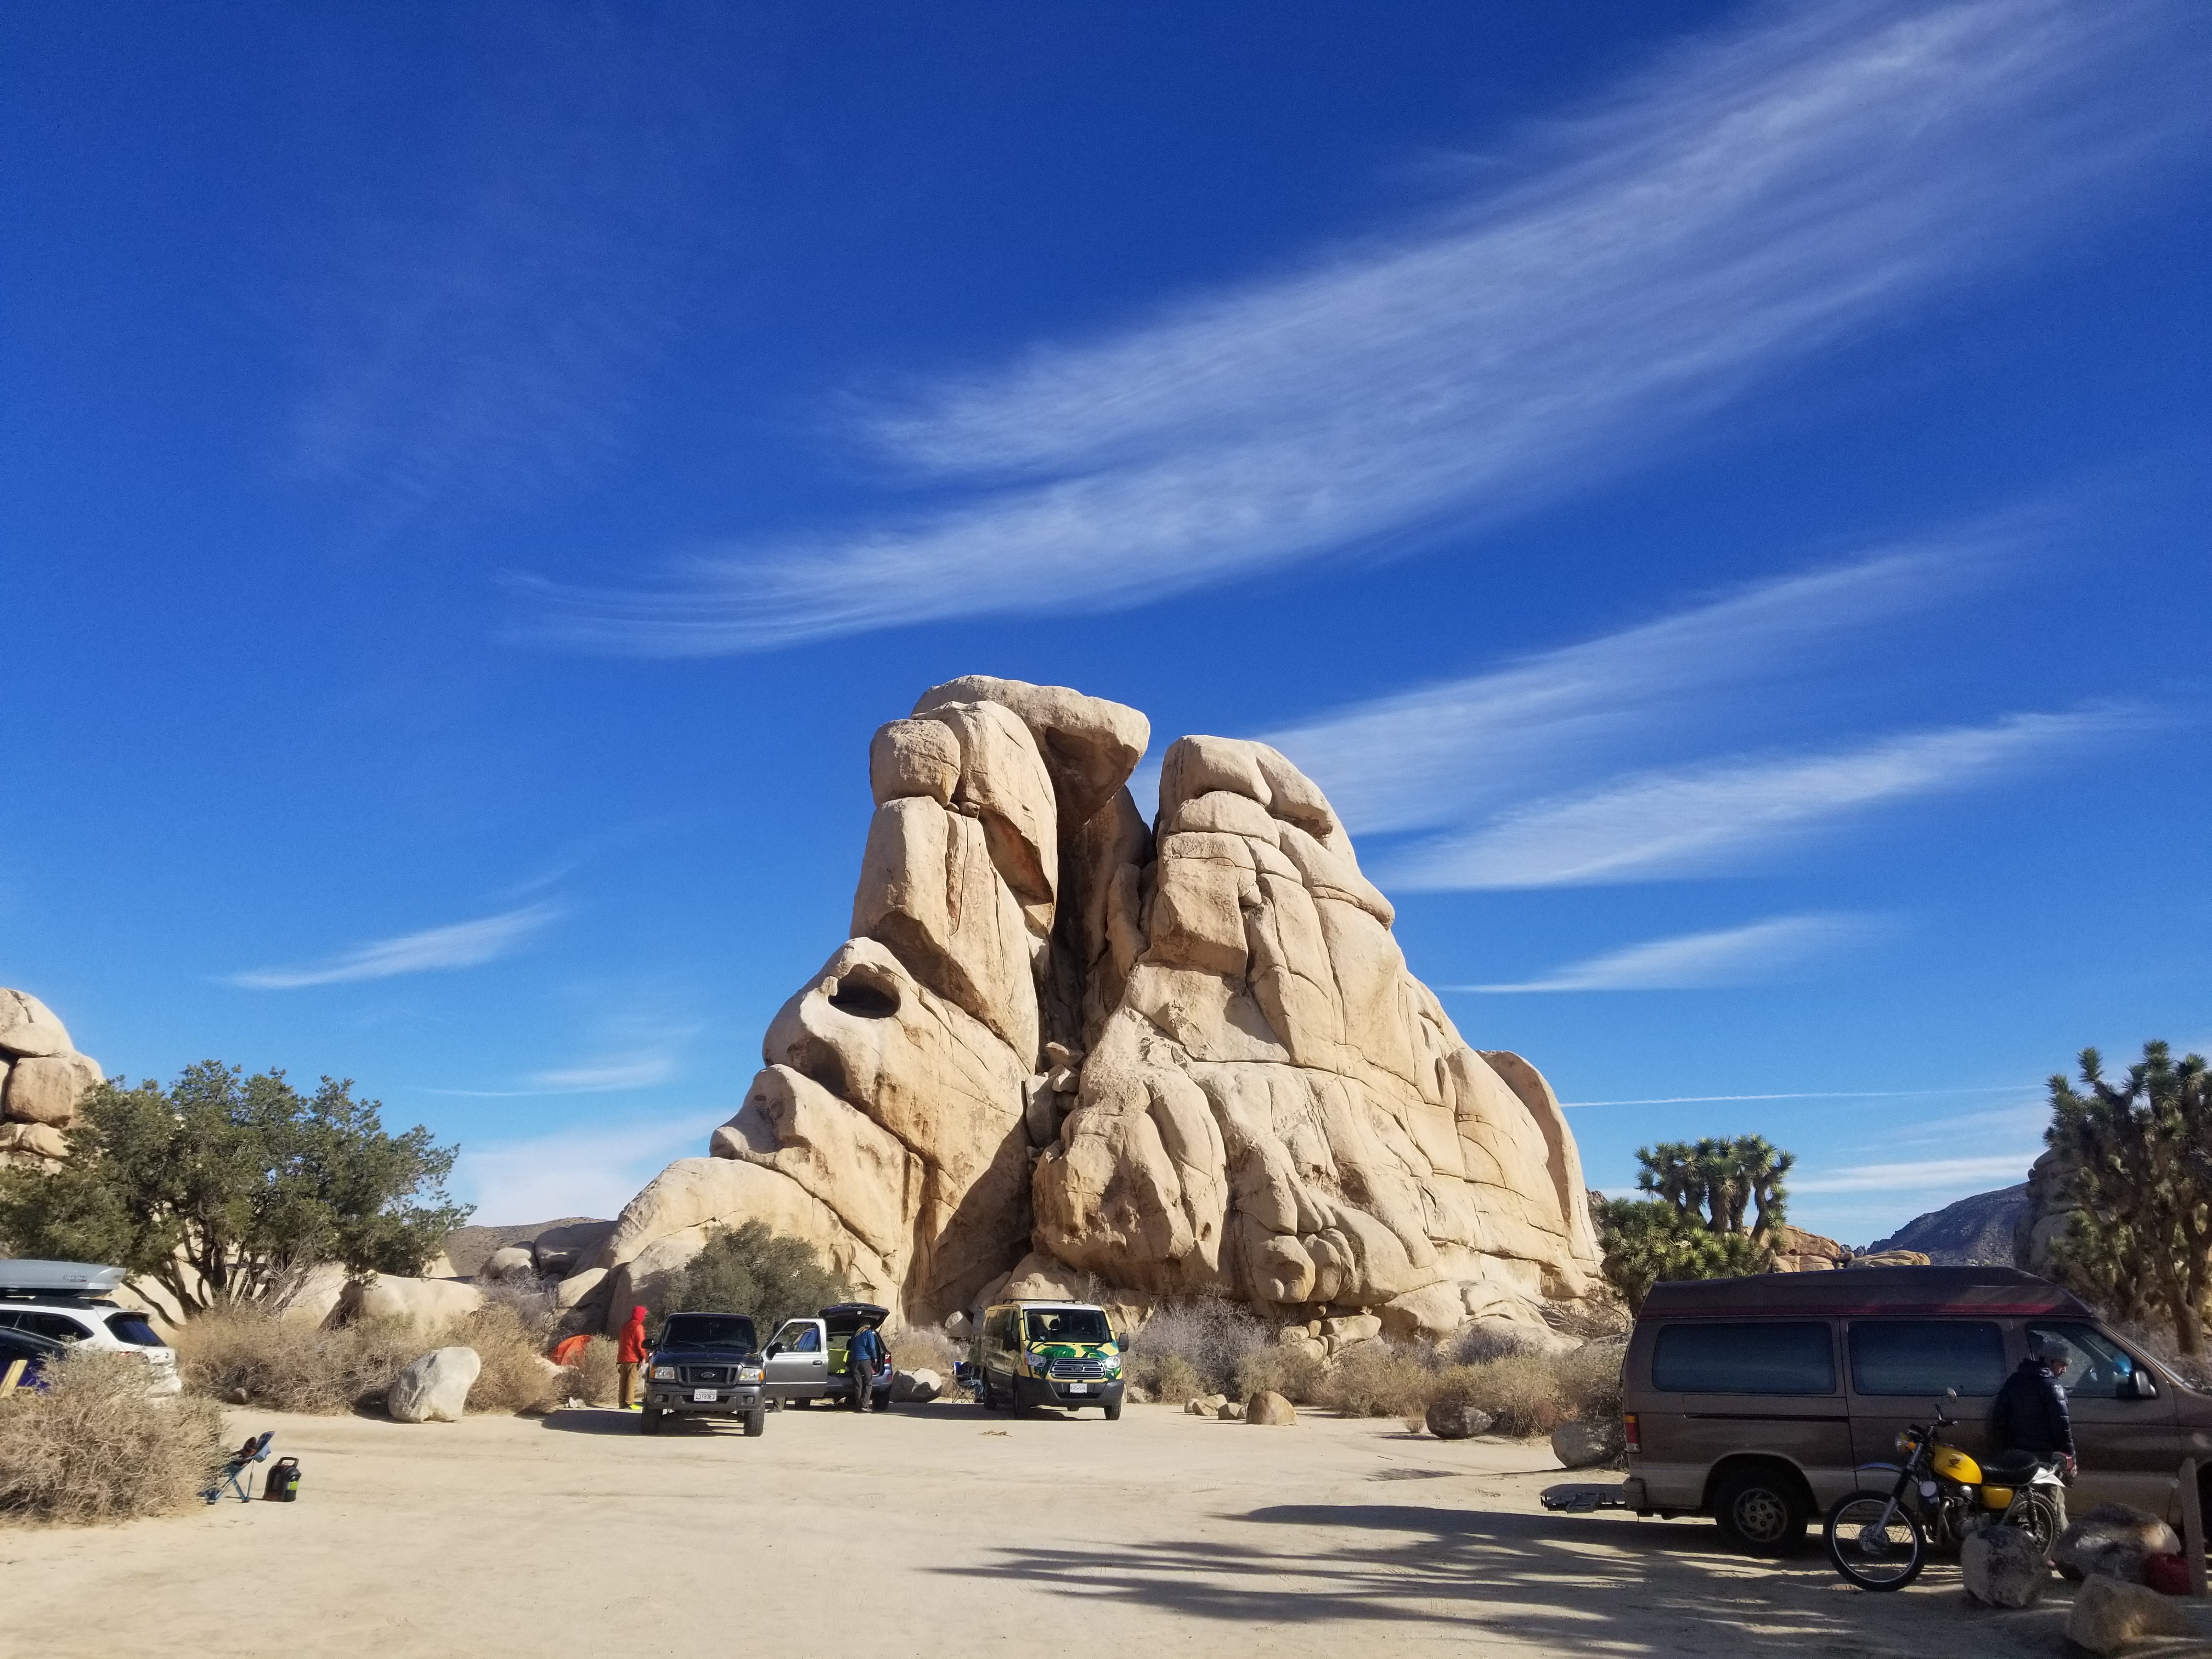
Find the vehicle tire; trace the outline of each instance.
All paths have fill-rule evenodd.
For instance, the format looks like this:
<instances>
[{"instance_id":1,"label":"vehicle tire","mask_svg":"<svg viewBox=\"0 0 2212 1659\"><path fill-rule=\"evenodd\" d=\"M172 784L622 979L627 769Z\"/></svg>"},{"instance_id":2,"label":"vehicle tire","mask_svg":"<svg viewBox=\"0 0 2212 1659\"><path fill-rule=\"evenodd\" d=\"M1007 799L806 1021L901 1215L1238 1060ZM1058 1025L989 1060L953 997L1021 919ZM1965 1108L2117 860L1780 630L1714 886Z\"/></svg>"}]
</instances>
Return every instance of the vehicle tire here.
<instances>
[{"instance_id":1,"label":"vehicle tire","mask_svg":"<svg viewBox=\"0 0 2212 1659\"><path fill-rule=\"evenodd\" d=\"M647 1406L641 1408L640 1418L640 1431L649 1436L661 1431L664 1413L660 1408Z\"/></svg>"},{"instance_id":2,"label":"vehicle tire","mask_svg":"<svg viewBox=\"0 0 2212 1659\"><path fill-rule=\"evenodd\" d=\"M1715 1492L1712 1512L1722 1533L1734 1546L1754 1556L1779 1557L1790 1553L1801 1545L1810 1516L1810 1505L1794 1472L1781 1465L1755 1465L1725 1475Z\"/></svg>"},{"instance_id":3,"label":"vehicle tire","mask_svg":"<svg viewBox=\"0 0 2212 1659\"><path fill-rule=\"evenodd\" d=\"M878 1413L889 1412L891 1407L891 1396L890 1389L886 1389L875 1392L872 1403L872 1409Z\"/></svg>"},{"instance_id":4,"label":"vehicle tire","mask_svg":"<svg viewBox=\"0 0 2212 1659\"><path fill-rule=\"evenodd\" d=\"M1892 1504L1890 1493L1863 1489L1846 1495L1828 1512L1824 1535L1831 1563L1845 1580L1872 1592L1902 1589L1917 1579L1926 1562L1927 1541L1917 1516L1901 1508L1889 1513L1886 1526L1882 1518Z\"/></svg>"},{"instance_id":5,"label":"vehicle tire","mask_svg":"<svg viewBox=\"0 0 2212 1659\"><path fill-rule=\"evenodd\" d=\"M766 1424L766 1410L764 1407L757 1406L744 1415L743 1423L743 1432L746 1437L757 1437L764 1433Z\"/></svg>"},{"instance_id":6,"label":"vehicle tire","mask_svg":"<svg viewBox=\"0 0 2212 1659\"><path fill-rule=\"evenodd\" d=\"M1122 1401L1117 1398L1107 1401L1103 1407L1104 1416L1107 1421L1117 1421L1121 1414Z\"/></svg>"}]
</instances>

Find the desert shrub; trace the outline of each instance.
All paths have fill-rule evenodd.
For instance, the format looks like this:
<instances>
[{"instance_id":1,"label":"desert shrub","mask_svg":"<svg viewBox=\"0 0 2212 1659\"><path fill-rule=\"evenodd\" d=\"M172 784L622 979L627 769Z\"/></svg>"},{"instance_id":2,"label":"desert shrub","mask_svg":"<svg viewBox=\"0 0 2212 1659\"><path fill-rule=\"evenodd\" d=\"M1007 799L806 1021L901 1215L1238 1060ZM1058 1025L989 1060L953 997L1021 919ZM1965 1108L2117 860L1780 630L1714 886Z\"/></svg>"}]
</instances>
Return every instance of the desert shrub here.
<instances>
[{"instance_id":1,"label":"desert shrub","mask_svg":"<svg viewBox=\"0 0 2212 1659\"><path fill-rule=\"evenodd\" d=\"M544 1336L527 1313L506 1302L492 1301L476 1311L428 1330L401 1319L360 1320L337 1329L289 1322L252 1304L213 1310L187 1321L175 1338L180 1372L189 1390L226 1402L326 1415L380 1406L393 1378L406 1364L440 1346L467 1346L477 1351L483 1368L468 1398L470 1411L492 1413L548 1409L574 1386L542 1358Z\"/></svg>"},{"instance_id":2,"label":"desert shrub","mask_svg":"<svg viewBox=\"0 0 2212 1659\"><path fill-rule=\"evenodd\" d=\"M1433 1402L1470 1405L1491 1415L1495 1433L1518 1437L1547 1434L1565 1421L1606 1422L1616 1419L1620 1412L1622 1344L1602 1341L1560 1355L1529 1348L1471 1364L1449 1366L1434 1376L1428 1399Z\"/></svg>"},{"instance_id":3,"label":"desert shrub","mask_svg":"<svg viewBox=\"0 0 2212 1659\"><path fill-rule=\"evenodd\" d=\"M132 1356L77 1350L49 1365L44 1390L20 1389L0 1398L0 1513L39 1522L85 1523L173 1512L194 1504L223 1459L221 1410L210 1401L189 1397L156 1400L147 1395L148 1367Z\"/></svg>"},{"instance_id":4,"label":"desert shrub","mask_svg":"<svg viewBox=\"0 0 2212 1659\"><path fill-rule=\"evenodd\" d=\"M1418 1352L1397 1347L1379 1338L1353 1344L1337 1352L1313 1394L1313 1402L1347 1417L1413 1417L1425 1410L1434 1375Z\"/></svg>"},{"instance_id":5,"label":"desert shrub","mask_svg":"<svg viewBox=\"0 0 2212 1659\"><path fill-rule=\"evenodd\" d=\"M1170 1353L1125 1366L1124 1378L1158 1403L1180 1406L1210 1392L1201 1375L1180 1354Z\"/></svg>"},{"instance_id":6,"label":"desert shrub","mask_svg":"<svg viewBox=\"0 0 2212 1659\"><path fill-rule=\"evenodd\" d=\"M955 1365L966 1357L966 1350L940 1328L906 1328L890 1334L885 1340L892 1365L899 1370L911 1371L921 1369L933 1370L949 1382Z\"/></svg>"},{"instance_id":7,"label":"desert shrub","mask_svg":"<svg viewBox=\"0 0 2212 1659\"><path fill-rule=\"evenodd\" d=\"M437 1344L404 1319L368 1319L335 1329L283 1320L264 1308L247 1305L212 1310L186 1321L173 1340L181 1374L188 1389L227 1402L316 1414L340 1414L380 1399L399 1367Z\"/></svg>"},{"instance_id":8,"label":"desert shrub","mask_svg":"<svg viewBox=\"0 0 2212 1659\"><path fill-rule=\"evenodd\" d=\"M592 1406L614 1404L618 1394L617 1346L612 1339L596 1334L590 1338L575 1363L571 1365L572 1380L566 1385L566 1392L576 1395Z\"/></svg>"},{"instance_id":9,"label":"desert shrub","mask_svg":"<svg viewBox=\"0 0 2212 1659\"><path fill-rule=\"evenodd\" d=\"M434 1339L422 1342L416 1354L438 1346L465 1345L477 1352L482 1368L466 1398L466 1410L477 1413L511 1413L549 1410L558 1405L568 1390L568 1377L543 1356L543 1335L509 1304L494 1301L451 1324Z\"/></svg>"},{"instance_id":10,"label":"desert shrub","mask_svg":"<svg viewBox=\"0 0 2212 1659\"><path fill-rule=\"evenodd\" d=\"M555 1302L556 1283L525 1276L500 1280L477 1279L475 1287L484 1295L487 1306L504 1309L542 1347L550 1346L562 1317Z\"/></svg>"},{"instance_id":11,"label":"desert shrub","mask_svg":"<svg viewBox=\"0 0 2212 1659\"><path fill-rule=\"evenodd\" d=\"M763 1221L749 1220L734 1229L715 1228L694 1261L663 1279L653 1298L655 1317L681 1310L707 1310L749 1315L754 1319L764 1342L783 1320L814 1313L848 1297L846 1284L823 1262L812 1247L799 1237L775 1234Z\"/></svg>"},{"instance_id":12,"label":"desert shrub","mask_svg":"<svg viewBox=\"0 0 2212 1659\"><path fill-rule=\"evenodd\" d=\"M1308 1348L1277 1344L1266 1344L1248 1351L1237 1363L1236 1395L1245 1400L1261 1389L1272 1390L1298 1404L1310 1403L1316 1399L1325 1376L1325 1363Z\"/></svg>"},{"instance_id":13,"label":"desert shrub","mask_svg":"<svg viewBox=\"0 0 2212 1659\"><path fill-rule=\"evenodd\" d=\"M1524 1328L1498 1320L1470 1324L1445 1338L1438 1346L1436 1355L1443 1366L1464 1366L1540 1350L1548 1346L1546 1334L1534 1328Z\"/></svg>"},{"instance_id":14,"label":"desert shrub","mask_svg":"<svg viewBox=\"0 0 2212 1659\"><path fill-rule=\"evenodd\" d=\"M1269 1342L1267 1328L1243 1306L1212 1297L1158 1309L1126 1343L1125 1376L1160 1400L1170 1401L1186 1387L1182 1399L1209 1393L1230 1394L1240 1388L1239 1366L1248 1354ZM1183 1370L1170 1370L1167 1362L1179 1359ZM1182 1371L1188 1371L1194 1381L1186 1381Z\"/></svg>"}]
</instances>

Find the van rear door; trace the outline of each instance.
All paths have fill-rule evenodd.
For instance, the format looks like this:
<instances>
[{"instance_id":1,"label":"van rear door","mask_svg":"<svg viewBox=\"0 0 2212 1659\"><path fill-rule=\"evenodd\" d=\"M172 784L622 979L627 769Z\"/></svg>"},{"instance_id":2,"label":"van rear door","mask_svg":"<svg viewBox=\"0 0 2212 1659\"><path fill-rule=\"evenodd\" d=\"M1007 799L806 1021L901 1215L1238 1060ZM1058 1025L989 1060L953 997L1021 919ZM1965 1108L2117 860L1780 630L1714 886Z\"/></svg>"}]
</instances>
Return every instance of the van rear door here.
<instances>
[{"instance_id":1,"label":"van rear door","mask_svg":"<svg viewBox=\"0 0 2212 1659\"><path fill-rule=\"evenodd\" d=\"M1764 1319L1668 1320L1657 1326L1650 1352L1650 1394L1638 1400L1642 1450L1637 1464L1654 1509L1702 1507L1713 1469L1728 1458L1748 1454L1778 1458L1803 1473L1818 1504L1824 1505L1848 1486L1851 1446L1847 1408L1842 1394L1830 1321Z\"/></svg>"}]
</instances>

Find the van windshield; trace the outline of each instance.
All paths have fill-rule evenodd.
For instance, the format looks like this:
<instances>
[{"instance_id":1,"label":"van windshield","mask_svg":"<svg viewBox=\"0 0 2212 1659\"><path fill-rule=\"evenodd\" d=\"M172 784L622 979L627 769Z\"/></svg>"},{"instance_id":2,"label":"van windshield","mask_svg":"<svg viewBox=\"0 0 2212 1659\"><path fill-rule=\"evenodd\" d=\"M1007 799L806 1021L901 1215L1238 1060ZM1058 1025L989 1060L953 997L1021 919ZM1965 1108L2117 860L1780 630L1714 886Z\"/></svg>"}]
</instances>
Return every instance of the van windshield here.
<instances>
[{"instance_id":1,"label":"van windshield","mask_svg":"<svg viewBox=\"0 0 2212 1659\"><path fill-rule=\"evenodd\" d=\"M1031 1344L1068 1343L1102 1343L1114 1340L1110 1327L1102 1309L1028 1310L1024 1316L1025 1340Z\"/></svg>"}]
</instances>

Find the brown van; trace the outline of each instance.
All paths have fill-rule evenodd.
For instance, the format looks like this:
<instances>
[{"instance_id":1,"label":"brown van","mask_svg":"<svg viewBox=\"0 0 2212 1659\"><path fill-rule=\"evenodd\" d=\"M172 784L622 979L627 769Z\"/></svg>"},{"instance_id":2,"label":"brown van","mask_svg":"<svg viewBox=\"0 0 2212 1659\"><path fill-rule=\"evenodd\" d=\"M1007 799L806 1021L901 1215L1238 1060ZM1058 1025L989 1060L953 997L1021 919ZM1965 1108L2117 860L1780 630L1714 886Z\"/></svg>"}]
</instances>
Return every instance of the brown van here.
<instances>
[{"instance_id":1,"label":"brown van","mask_svg":"<svg viewBox=\"0 0 2212 1659\"><path fill-rule=\"evenodd\" d=\"M1986 1419L1998 1389L2027 1354L2031 1334L2063 1341L2071 1352L2064 1379L2080 1459L2073 1504L2124 1502L2179 1522L2179 1468L2184 1459L2212 1460L2212 1396L2188 1388L2139 1349L2110 1333L2082 1302L2051 1283L2009 1267L1904 1267L1662 1283L1654 1286L1639 1315L1626 1352L1624 1381L1629 1475L1621 1496L1638 1515L1710 1514L1731 1540L1754 1554L1782 1554L1800 1542L1808 1522L1853 1488L1889 1484L1860 1466L1897 1462L1896 1436L1909 1421L1928 1422L1933 1401L1955 1388L1946 1441L1978 1457L1989 1449Z\"/></svg>"}]
</instances>

